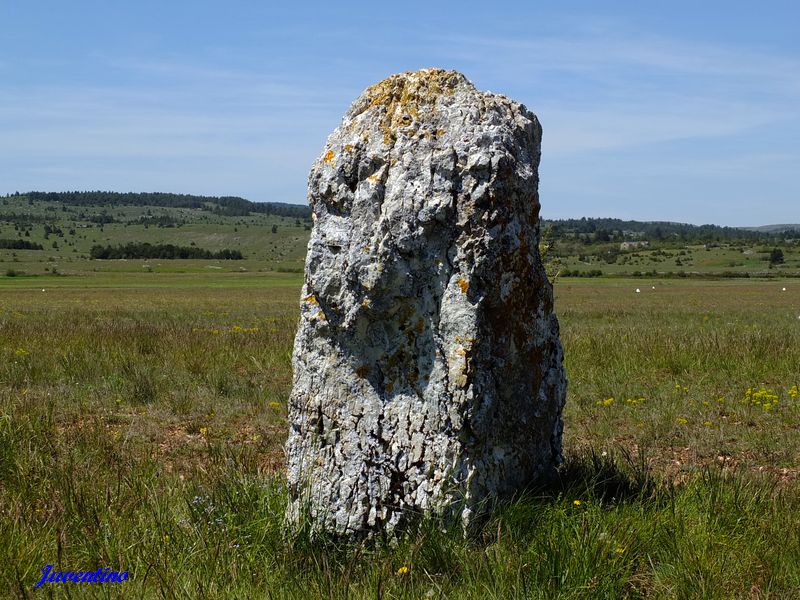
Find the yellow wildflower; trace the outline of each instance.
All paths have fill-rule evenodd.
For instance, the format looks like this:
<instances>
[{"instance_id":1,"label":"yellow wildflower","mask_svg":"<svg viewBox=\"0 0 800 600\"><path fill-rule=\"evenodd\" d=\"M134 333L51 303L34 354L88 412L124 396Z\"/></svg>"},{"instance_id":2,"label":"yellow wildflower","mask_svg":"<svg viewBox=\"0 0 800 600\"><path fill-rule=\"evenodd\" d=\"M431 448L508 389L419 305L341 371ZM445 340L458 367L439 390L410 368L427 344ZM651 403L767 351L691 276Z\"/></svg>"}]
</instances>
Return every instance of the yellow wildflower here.
<instances>
[{"instance_id":1,"label":"yellow wildflower","mask_svg":"<svg viewBox=\"0 0 800 600\"><path fill-rule=\"evenodd\" d=\"M411 571L410 570L408 566L403 565L398 569L396 573L398 576L402 576L407 574Z\"/></svg>"},{"instance_id":2,"label":"yellow wildflower","mask_svg":"<svg viewBox=\"0 0 800 600\"><path fill-rule=\"evenodd\" d=\"M208 428L204 426L205 427L200 427L199 431L200 435L205 436L207 436L208 432Z\"/></svg>"},{"instance_id":3,"label":"yellow wildflower","mask_svg":"<svg viewBox=\"0 0 800 600\"><path fill-rule=\"evenodd\" d=\"M573 501L573 505L576 507L578 507L582 506L583 502L581 500L577 499Z\"/></svg>"},{"instance_id":4,"label":"yellow wildflower","mask_svg":"<svg viewBox=\"0 0 800 600\"><path fill-rule=\"evenodd\" d=\"M772 389L762 388L754 391L752 388L747 388L745 396L744 403L762 407L765 410L769 410L779 404L779 397Z\"/></svg>"}]
</instances>

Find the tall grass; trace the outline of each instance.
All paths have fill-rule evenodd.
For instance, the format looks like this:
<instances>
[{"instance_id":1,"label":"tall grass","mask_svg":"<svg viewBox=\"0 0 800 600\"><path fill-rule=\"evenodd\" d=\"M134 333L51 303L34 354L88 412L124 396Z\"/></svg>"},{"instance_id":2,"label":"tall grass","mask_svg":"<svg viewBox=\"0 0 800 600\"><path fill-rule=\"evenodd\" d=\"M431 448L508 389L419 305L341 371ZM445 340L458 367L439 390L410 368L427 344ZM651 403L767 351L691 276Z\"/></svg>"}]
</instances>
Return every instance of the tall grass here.
<instances>
[{"instance_id":1,"label":"tall grass","mask_svg":"<svg viewBox=\"0 0 800 600\"><path fill-rule=\"evenodd\" d=\"M286 398L291 384L290 353L296 318L297 289L57 290L53 295L2 291L0 335L0 595L20 597L229 598L785 598L800 597L800 491L797 480L799 399L792 395L800 363L800 320L796 296L775 294L758 282L736 287L678 284L645 297L631 293L634 285L559 285L557 291L570 383L565 442L568 457L558 480L500 506L465 535L425 521L394 544L375 542L352 546L284 528L285 487L282 472ZM51 584L32 590L46 563L64 571L109 568L128 571L132 578L121 584Z\"/></svg>"}]
</instances>

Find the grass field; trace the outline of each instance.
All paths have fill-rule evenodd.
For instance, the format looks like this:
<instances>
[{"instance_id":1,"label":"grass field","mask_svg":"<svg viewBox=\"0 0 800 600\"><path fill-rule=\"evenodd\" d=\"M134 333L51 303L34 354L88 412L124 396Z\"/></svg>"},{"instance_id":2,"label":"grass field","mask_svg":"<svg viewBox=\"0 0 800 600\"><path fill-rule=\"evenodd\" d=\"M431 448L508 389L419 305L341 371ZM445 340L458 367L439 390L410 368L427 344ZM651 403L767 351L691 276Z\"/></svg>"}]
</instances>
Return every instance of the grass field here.
<instances>
[{"instance_id":1,"label":"grass field","mask_svg":"<svg viewBox=\"0 0 800 600\"><path fill-rule=\"evenodd\" d=\"M300 274L248 272L244 273L96 273L80 277L1 278L0 293L0 592L4 597L193 598L800 598L800 285L794 280L705 281L597 280L562 279L555 285L569 380L565 433L567 460L560 481L499 507L466 538L426 522L391 548L375 544L349 548L284 530L283 443L286 431L286 400L291 384L290 353L298 312ZM115 585L51 584L33 591L46 563L60 570L95 570L101 566L131 573L129 581Z\"/></svg>"},{"instance_id":2,"label":"grass field","mask_svg":"<svg viewBox=\"0 0 800 600\"><path fill-rule=\"evenodd\" d=\"M563 268L568 270L586 271L598 269L605 275L620 276L629 276L634 273L655 273L661 276L668 274L674 276L685 275L724 274L728 276L745 274L796 277L800 274L800 253L796 244L784 247L785 260L782 264L770 266L767 260L771 247L763 243L747 245L739 243L703 244L682 244L674 243L665 244L665 248L642 249L624 252L616 256L614 261L610 263L605 259L602 249L596 246L582 251L587 254L567 254L562 257ZM617 248L618 244L610 246Z\"/></svg>"}]
</instances>

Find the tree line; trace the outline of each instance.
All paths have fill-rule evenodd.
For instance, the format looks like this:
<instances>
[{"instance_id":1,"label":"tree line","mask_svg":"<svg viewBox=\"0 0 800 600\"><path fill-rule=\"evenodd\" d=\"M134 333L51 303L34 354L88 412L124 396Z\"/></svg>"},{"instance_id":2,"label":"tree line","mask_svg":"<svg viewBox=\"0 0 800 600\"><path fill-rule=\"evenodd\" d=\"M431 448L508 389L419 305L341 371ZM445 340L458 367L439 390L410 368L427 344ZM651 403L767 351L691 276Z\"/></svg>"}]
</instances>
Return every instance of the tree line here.
<instances>
[{"instance_id":1,"label":"tree line","mask_svg":"<svg viewBox=\"0 0 800 600\"><path fill-rule=\"evenodd\" d=\"M9 213L0 213L0 222L5 222L17 224L21 226L28 226L34 224L49 222L53 219L52 216L27 214L25 213L7 212Z\"/></svg>"},{"instance_id":2,"label":"tree line","mask_svg":"<svg viewBox=\"0 0 800 600\"><path fill-rule=\"evenodd\" d=\"M246 216L252 213L268 214L303 219L310 218L311 211L309 206L275 202L254 202L240 197L230 196L205 196L156 192L136 192L82 191L48 192L31 191L18 196L27 197L29 201L41 201L60 202L67 205L78 206L103 206L114 207L123 205L132 206L156 206L160 207L200 209L226 216Z\"/></svg>"},{"instance_id":3,"label":"tree line","mask_svg":"<svg viewBox=\"0 0 800 600\"><path fill-rule=\"evenodd\" d=\"M606 218L584 218L577 219L542 220L544 225L551 228L556 237L576 236L598 242L619 241L640 238L658 241L665 240L696 241L700 242L715 241L750 240L754 241L781 238L800 238L800 231L790 230L779 232L766 232L734 227L711 225L696 225L663 221L645 222Z\"/></svg>"},{"instance_id":4,"label":"tree line","mask_svg":"<svg viewBox=\"0 0 800 600\"><path fill-rule=\"evenodd\" d=\"M25 240L9 239L0 239L0 249L29 250L43 250L43 245Z\"/></svg>"},{"instance_id":5,"label":"tree line","mask_svg":"<svg viewBox=\"0 0 800 600\"><path fill-rule=\"evenodd\" d=\"M93 246L90 251L90 258L95 259L207 259L232 260L241 260L245 258L239 250L224 249L216 252L191 246L177 246L170 244L156 244L131 242L124 245L120 245L115 247L98 245Z\"/></svg>"}]
</instances>

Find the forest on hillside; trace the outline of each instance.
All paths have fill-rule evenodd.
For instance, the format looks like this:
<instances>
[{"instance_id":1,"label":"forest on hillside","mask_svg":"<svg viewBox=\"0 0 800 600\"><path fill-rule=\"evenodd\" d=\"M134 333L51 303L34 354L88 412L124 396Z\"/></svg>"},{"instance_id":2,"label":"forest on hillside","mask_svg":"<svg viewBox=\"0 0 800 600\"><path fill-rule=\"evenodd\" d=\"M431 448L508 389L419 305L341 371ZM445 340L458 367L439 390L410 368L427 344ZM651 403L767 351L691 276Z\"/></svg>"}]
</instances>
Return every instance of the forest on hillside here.
<instances>
[{"instance_id":1,"label":"forest on hillside","mask_svg":"<svg viewBox=\"0 0 800 600\"><path fill-rule=\"evenodd\" d=\"M44 192L33 191L22 194L17 193L7 196L26 199L32 204L38 201L62 203L66 205L79 206L113 207L120 206L147 206L173 208L185 208L206 210L224 216L246 216L253 213L266 214L303 219L310 218L310 208L306 205L299 205L276 202L254 202L240 197L230 196L205 196L156 192L149 193L133 192L86 191Z\"/></svg>"},{"instance_id":2,"label":"forest on hillside","mask_svg":"<svg viewBox=\"0 0 800 600\"><path fill-rule=\"evenodd\" d=\"M195 247L179 246L168 244L132 243L123 244L115 247L98 245L93 246L90 251L90 257L97 260L118 259L207 259L230 260L241 260L245 258L239 250L224 249L217 252Z\"/></svg>"},{"instance_id":3,"label":"forest on hillside","mask_svg":"<svg viewBox=\"0 0 800 600\"><path fill-rule=\"evenodd\" d=\"M800 239L800 227L789 226L784 230L758 230L745 228L721 226L710 224L699 225L662 221L647 222L609 218L584 218L576 219L543 220L544 227L549 229L555 239L569 238L578 239L586 243L599 242L620 242L628 240L648 240L652 242L669 241L691 242L699 243L727 241L758 241Z\"/></svg>"},{"instance_id":4,"label":"forest on hillside","mask_svg":"<svg viewBox=\"0 0 800 600\"><path fill-rule=\"evenodd\" d=\"M759 242L780 243L800 240L800 225L793 225L753 228L731 227L708 224L701 225L664 221L645 221L584 217L568 219L542 219L542 229L553 239L587 244L644 240L651 242L707 243L712 242ZM39 202L60 203L64 206L94 207L106 210L123 206L193 209L225 217L241 217L260 214L291 218L310 224L311 210L309 206L275 202L254 202L237 196L207 196L158 192L67 191L62 192L33 192L8 194L4 203L9 199L25 202L32 206ZM25 226L49 220L47 216L10 212L0 216L4 220ZM183 221L173 215L148 215L139 217L139 223L172 227L182 225ZM88 215L81 213L81 219L97 224L112 223L116 220L108 214Z\"/></svg>"}]
</instances>

